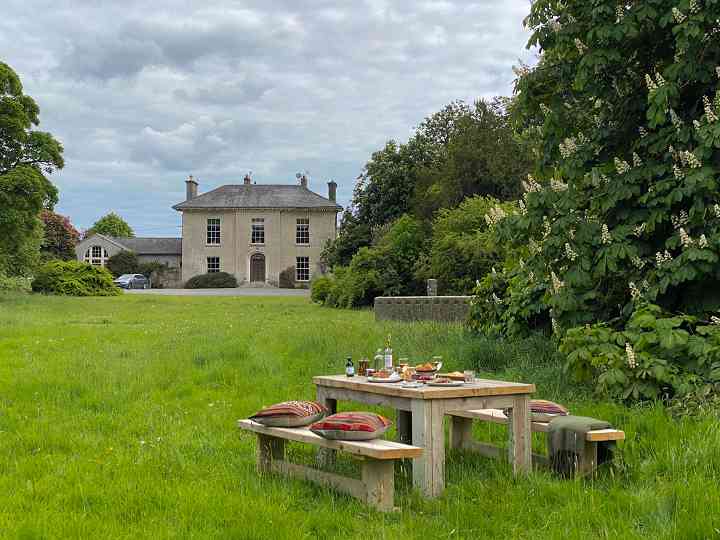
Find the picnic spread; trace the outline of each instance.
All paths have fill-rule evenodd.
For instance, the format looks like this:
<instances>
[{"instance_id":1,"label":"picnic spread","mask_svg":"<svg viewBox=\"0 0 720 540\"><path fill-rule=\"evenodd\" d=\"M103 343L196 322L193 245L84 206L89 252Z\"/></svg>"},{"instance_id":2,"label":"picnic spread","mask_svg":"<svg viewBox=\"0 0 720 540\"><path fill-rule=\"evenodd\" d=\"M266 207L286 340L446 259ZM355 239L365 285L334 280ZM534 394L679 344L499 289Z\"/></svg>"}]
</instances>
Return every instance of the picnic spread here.
<instances>
[{"instance_id":1,"label":"picnic spread","mask_svg":"<svg viewBox=\"0 0 720 540\"><path fill-rule=\"evenodd\" d=\"M593 473L598 464L610 460L615 442L624 438L624 432L615 429L607 422L585 417L572 416L565 407L546 400L530 400L536 387L532 384L477 378L472 371L441 373L442 359L438 357L411 367L406 359L394 366L392 354L378 350L373 368L367 358L360 361L357 375L351 357L347 358L345 374L313 377L316 393L316 401L288 401L266 407L238 423L240 429L254 432L257 436L257 468L260 473L274 472L320 483L352 495L383 511L392 510L394 497L394 462L401 459L411 460L413 485L429 498L442 495L445 485L445 442L444 419L450 417L450 448L475 452L492 457L503 457L503 449L472 439L472 422L476 420L508 425L507 457L516 475L529 473L533 465L548 464L561 475ZM300 442L317 446L319 469L288 462L285 455L285 441ZM365 411L336 412L338 401L384 406L395 410L397 441L386 440L381 437L392 426L392 421L379 414ZM333 464L337 451L349 453L362 459L360 481L321 470ZM532 432L548 433L548 457L531 453Z\"/></svg>"}]
</instances>

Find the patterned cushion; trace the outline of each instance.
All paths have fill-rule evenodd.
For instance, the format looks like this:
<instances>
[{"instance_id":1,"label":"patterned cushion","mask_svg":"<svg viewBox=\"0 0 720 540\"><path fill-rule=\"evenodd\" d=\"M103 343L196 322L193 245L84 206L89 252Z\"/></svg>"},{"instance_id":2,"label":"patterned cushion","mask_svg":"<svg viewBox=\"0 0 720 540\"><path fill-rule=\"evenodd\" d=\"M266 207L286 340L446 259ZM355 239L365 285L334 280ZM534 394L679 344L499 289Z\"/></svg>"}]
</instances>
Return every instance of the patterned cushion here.
<instances>
[{"instance_id":1,"label":"patterned cushion","mask_svg":"<svg viewBox=\"0 0 720 540\"><path fill-rule=\"evenodd\" d=\"M546 422L557 416L567 416L569 413L566 408L556 403L546 400L530 400L531 419L540 422Z\"/></svg>"},{"instance_id":2,"label":"patterned cushion","mask_svg":"<svg viewBox=\"0 0 720 540\"><path fill-rule=\"evenodd\" d=\"M327 409L322 405L313 401L290 401L280 403L264 408L249 418L260 424L272 427L295 427L308 425L324 417L327 413Z\"/></svg>"},{"instance_id":3,"label":"patterned cushion","mask_svg":"<svg viewBox=\"0 0 720 540\"><path fill-rule=\"evenodd\" d=\"M367 440L379 438L390 428L392 422L386 418L378 414L362 412L344 412L329 416L311 425L310 430L324 438L338 440Z\"/></svg>"}]
</instances>

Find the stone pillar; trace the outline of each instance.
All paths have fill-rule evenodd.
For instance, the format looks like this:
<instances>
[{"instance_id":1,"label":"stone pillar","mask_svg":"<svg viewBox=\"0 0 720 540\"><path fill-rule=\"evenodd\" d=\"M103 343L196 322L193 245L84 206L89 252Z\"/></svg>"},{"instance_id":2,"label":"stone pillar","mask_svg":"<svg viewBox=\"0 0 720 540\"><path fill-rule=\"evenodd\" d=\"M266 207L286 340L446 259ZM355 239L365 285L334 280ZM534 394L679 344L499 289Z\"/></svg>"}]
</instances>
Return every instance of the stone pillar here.
<instances>
[{"instance_id":1,"label":"stone pillar","mask_svg":"<svg viewBox=\"0 0 720 540\"><path fill-rule=\"evenodd\" d=\"M438 288L437 283L437 279L428 279L427 282L427 296L437 296Z\"/></svg>"}]
</instances>

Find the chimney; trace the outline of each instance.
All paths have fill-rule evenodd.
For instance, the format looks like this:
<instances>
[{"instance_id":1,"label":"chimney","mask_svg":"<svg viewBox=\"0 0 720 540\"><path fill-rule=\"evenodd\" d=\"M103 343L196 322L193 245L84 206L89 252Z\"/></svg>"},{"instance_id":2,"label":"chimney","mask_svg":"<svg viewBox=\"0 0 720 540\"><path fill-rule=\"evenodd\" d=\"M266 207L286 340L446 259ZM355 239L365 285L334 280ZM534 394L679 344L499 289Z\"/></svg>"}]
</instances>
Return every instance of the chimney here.
<instances>
[{"instance_id":1,"label":"chimney","mask_svg":"<svg viewBox=\"0 0 720 540\"><path fill-rule=\"evenodd\" d=\"M337 183L332 180L328 183L328 197L330 201L336 202Z\"/></svg>"},{"instance_id":2,"label":"chimney","mask_svg":"<svg viewBox=\"0 0 720 540\"><path fill-rule=\"evenodd\" d=\"M185 182L186 184L186 200L190 200L197 197L198 191L198 182L194 179L191 174Z\"/></svg>"},{"instance_id":3,"label":"chimney","mask_svg":"<svg viewBox=\"0 0 720 540\"><path fill-rule=\"evenodd\" d=\"M244 185L251 185L252 181L251 180L251 173L249 173L244 176Z\"/></svg>"},{"instance_id":4,"label":"chimney","mask_svg":"<svg viewBox=\"0 0 720 540\"><path fill-rule=\"evenodd\" d=\"M300 179L300 183L302 187L307 188L308 186L308 181L307 176L306 174L302 174Z\"/></svg>"}]
</instances>

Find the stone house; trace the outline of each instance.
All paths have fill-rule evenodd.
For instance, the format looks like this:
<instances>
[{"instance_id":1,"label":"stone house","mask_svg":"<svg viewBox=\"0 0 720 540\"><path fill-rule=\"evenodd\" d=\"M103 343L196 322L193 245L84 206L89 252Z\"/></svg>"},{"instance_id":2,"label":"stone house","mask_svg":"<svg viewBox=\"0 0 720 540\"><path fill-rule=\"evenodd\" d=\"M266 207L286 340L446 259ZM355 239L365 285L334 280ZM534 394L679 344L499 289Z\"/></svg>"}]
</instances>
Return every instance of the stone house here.
<instances>
[{"instance_id":1,"label":"stone house","mask_svg":"<svg viewBox=\"0 0 720 540\"><path fill-rule=\"evenodd\" d=\"M181 278L180 269L182 262L182 238L114 237L98 234L94 234L79 242L75 248L77 259L99 266L105 266L108 258L122 251L130 251L135 252L140 263L156 262L165 265L167 269L153 276L153 286L172 287L179 287Z\"/></svg>"},{"instance_id":2,"label":"stone house","mask_svg":"<svg viewBox=\"0 0 720 540\"><path fill-rule=\"evenodd\" d=\"M337 233L337 214L341 209L336 200L336 183L328 182L328 196L324 197L310 190L306 176L301 176L297 185L283 184L266 185L253 183L248 174L241 185L225 185L203 194L198 194L198 182L191 176L186 182L186 200L172 207L182 213L182 282L198 274L223 271L234 275L240 283L279 286L282 272L294 286L305 286L316 274L321 273L320 255L327 241L335 238Z\"/></svg>"}]
</instances>

